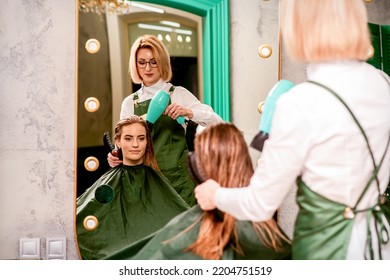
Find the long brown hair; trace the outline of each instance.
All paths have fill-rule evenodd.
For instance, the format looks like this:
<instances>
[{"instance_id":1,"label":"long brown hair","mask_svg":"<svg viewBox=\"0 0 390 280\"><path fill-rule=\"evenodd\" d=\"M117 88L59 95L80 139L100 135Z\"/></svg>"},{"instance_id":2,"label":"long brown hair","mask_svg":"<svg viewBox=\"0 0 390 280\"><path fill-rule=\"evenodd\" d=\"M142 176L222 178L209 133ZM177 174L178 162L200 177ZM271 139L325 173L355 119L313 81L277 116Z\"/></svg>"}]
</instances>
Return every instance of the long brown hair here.
<instances>
[{"instance_id":1,"label":"long brown hair","mask_svg":"<svg viewBox=\"0 0 390 280\"><path fill-rule=\"evenodd\" d=\"M143 164L149 166L155 170L159 171L160 170L158 166L154 151L152 139L150 130L149 130L145 120L144 121L141 117L134 115L129 117L128 117L117 122L115 129L115 140L119 140L121 137L122 132L122 128L125 126L129 126L135 124L139 124L143 126L145 128L146 132L146 137L147 143L144 156L143 159Z\"/></svg>"},{"instance_id":2,"label":"long brown hair","mask_svg":"<svg viewBox=\"0 0 390 280\"><path fill-rule=\"evenodd\" d=\"M222 186L228 188L248 186L254 171L253 166L247 145L242 134L235 125L228 123L220 123L209 126L196 136L194 154L196 161L207 179L212 179L218 182ZM187 248L204 259L221 259L225 247L233 238L234 242L233 247L238 253L242 253L238 242L238 238L236 230L236 219L232 216L226 213L222 213L223 220L217 223L212 212L205 212L202 219L197 240ZM266 246L278 250L282 248L283 244L282 240L289 241L281 232L274 219L263 222L252 222L253 226L261 239Z\"/></svg>"}]
</instances>

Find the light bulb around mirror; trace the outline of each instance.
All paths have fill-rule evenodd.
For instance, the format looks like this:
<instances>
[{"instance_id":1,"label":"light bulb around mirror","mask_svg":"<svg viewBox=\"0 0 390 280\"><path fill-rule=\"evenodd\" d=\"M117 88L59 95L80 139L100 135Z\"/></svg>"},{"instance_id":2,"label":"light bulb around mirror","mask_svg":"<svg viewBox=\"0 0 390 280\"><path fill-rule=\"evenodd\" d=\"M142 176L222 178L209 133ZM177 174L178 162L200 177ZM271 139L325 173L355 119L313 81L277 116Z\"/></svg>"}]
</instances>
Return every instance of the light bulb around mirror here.
<instances>
[{"instance_id":1,"label":"light bulb around mirror","mask_svg":"<svg viewBox=\"0 0 390 280\"><path fill-rule=\"evenodd\" d=\"M85 100L84 105L85 109L89 112L95 112L100 108L100 104L99 100L95 97L90 97Z\"/></svg>"},{"instance_id":2,"label":"light bulb around mirror","mask_svg":"<svg viewBox=\"0 0 390 280\"><path fill-rule=\"evenodd\" d=\"M100 48L100 43L97 39L93 38L90 39L86 41L85 47L88 52L92 54L99 52Z\"/></svg>"},{"instance_id":3,"label":"light bulb around mirror","mask_svg":"<svg viewBox=\"0 0 390 280\"><path fill-rule=\"evenodd\" d=\"M86 158L84 162L84 165L85 169L92 172L98 169L99 165L99 160L95 157L91 156L87 158Z\"/></svg>"},{"instance_id":4,"label":"light bulb around mirror","mask_svg":"<svg viewBox=\"0 0 390 280\"><path fill-rule=\"evenodd\" d=\"M262 58L267 58L271 56L272 54L272 47L268 44L264 44L260 46L259 45L258 51L258 55Z\"/></svg>"},{"instance_id":5,"label":"light bulb around mirror","mask_svg":"<svg viewBox=\"0 0 390 280\"><path fill-rule=\"evenodd\" d=\"M83 221L83 225L86 230L91 231L96 229L99 223L97 218L95 216L91 215L86 217L85 218Z\"/></svg>"},{"instance_id":6,"label":"light bulb around mirror","mask_svg":"<svg viewBox=\"0 0 390 280\"><path fill-rule=\"evenodd\" d=\"M374 56L375 52L375 50L373 46L371 45L368 52L369 56L369 58L372 58Z\"/></svg>"},{"instance_id":7,"label":"light bulb around mirror","mask_svg":"<svg viewBox=\"0 0 390 280\"><path fill-rule=\"evenodd\" d=\"M263 101L259 102L257 109L260 114L262 114L264 108L265 102L266 101Z\"/></svg>"}]
</instances>

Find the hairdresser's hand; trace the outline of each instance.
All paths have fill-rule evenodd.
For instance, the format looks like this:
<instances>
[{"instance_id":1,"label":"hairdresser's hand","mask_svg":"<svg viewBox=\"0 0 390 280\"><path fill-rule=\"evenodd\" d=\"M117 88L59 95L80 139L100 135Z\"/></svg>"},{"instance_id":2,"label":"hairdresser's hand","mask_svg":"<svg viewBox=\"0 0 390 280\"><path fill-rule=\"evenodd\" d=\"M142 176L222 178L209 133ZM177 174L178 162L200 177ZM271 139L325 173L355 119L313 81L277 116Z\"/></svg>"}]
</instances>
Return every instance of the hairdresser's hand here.
<instances>
[{"instance_id":1,"label":"hairdresser's hand","mask_svg":"<svg viewBox=\"0 0 390 280\"><path fill-rule=\"evenodd\" d=\"M119 159L120 158L114 156L110 153L108 153L107 158L108 163L110 167L114 167L117 166L123 162L123 161Z\"/></svg>"},{"instance_id":2,"label":"hairdresser's hand","mask_svg":"<svg viewBox=\"0 0 390 280\"><path fill-rule=\"evenodd\" d=\"M189 118L187 119L191 119L193 118L193 114L192 110L184 107L176 103L172 103L165 109L164 114L168 115L170 117L175 120L180 116L185 117Z\"/></svg>"},{"instance_id":3,"label":"hairdresser's hand","mask_svg":"<svg viewBox=\"0 0 390 280\"><path fill-rule=\"evenodd\" d=\"M221 187L217 182L211 179L210 179L197 186L194 191L195 192L195 196L199 205L201 209L206 211L215 209L216 207L215 199L215 195L217 188Z\"/></svg>"}]
</instances>

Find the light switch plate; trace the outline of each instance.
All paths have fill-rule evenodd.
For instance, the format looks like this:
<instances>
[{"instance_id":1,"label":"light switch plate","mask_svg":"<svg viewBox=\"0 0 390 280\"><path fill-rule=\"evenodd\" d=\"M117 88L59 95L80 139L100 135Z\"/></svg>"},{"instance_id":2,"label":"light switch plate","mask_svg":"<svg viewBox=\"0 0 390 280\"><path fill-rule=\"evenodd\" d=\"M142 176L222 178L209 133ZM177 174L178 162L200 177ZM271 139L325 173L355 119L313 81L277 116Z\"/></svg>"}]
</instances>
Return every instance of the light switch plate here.
<instances>
[{"instance_id":1,"label":"light switch plate","mask_svg":"<svg viewBox=\"0 0 390 280\"><path fill-rule=\"evenodd\" d=\"M40 259L40 238L20 238L19 243L19 259L24 260L36 260Z\"/></svg>"},{"instance_id":2,"label":"light switch plate","mask_svg":"<svg viewBox=\"0 0 390 280\"><path fill-rule=\"evenodd\" d=\"M66 260L66 238L64 237L60 237L58 238L46 238L46 259L49 260Z\"/></svg>"}]
</instances>

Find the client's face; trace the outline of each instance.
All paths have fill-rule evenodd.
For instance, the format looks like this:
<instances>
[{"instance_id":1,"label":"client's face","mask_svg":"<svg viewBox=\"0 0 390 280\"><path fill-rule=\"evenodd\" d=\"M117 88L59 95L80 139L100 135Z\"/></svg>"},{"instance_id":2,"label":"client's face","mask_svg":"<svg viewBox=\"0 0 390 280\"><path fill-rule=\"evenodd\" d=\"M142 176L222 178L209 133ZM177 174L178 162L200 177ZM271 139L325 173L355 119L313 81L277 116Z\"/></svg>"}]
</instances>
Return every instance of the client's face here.
<instances>
[{"instance_id":1,"label":"client's face","mask_svg":"<svg viewBox=\"0 0 390 280\"><path fill-rule=\"evenodd\" d=\"M128 165L137 165L142 163L146 148L147 143L146 132L145 127L140 124L136 123L122 127L121 135L120 139L116 141L118 147L122 148L123 158L123 164Z\"/></svg>"}]
</instances>

